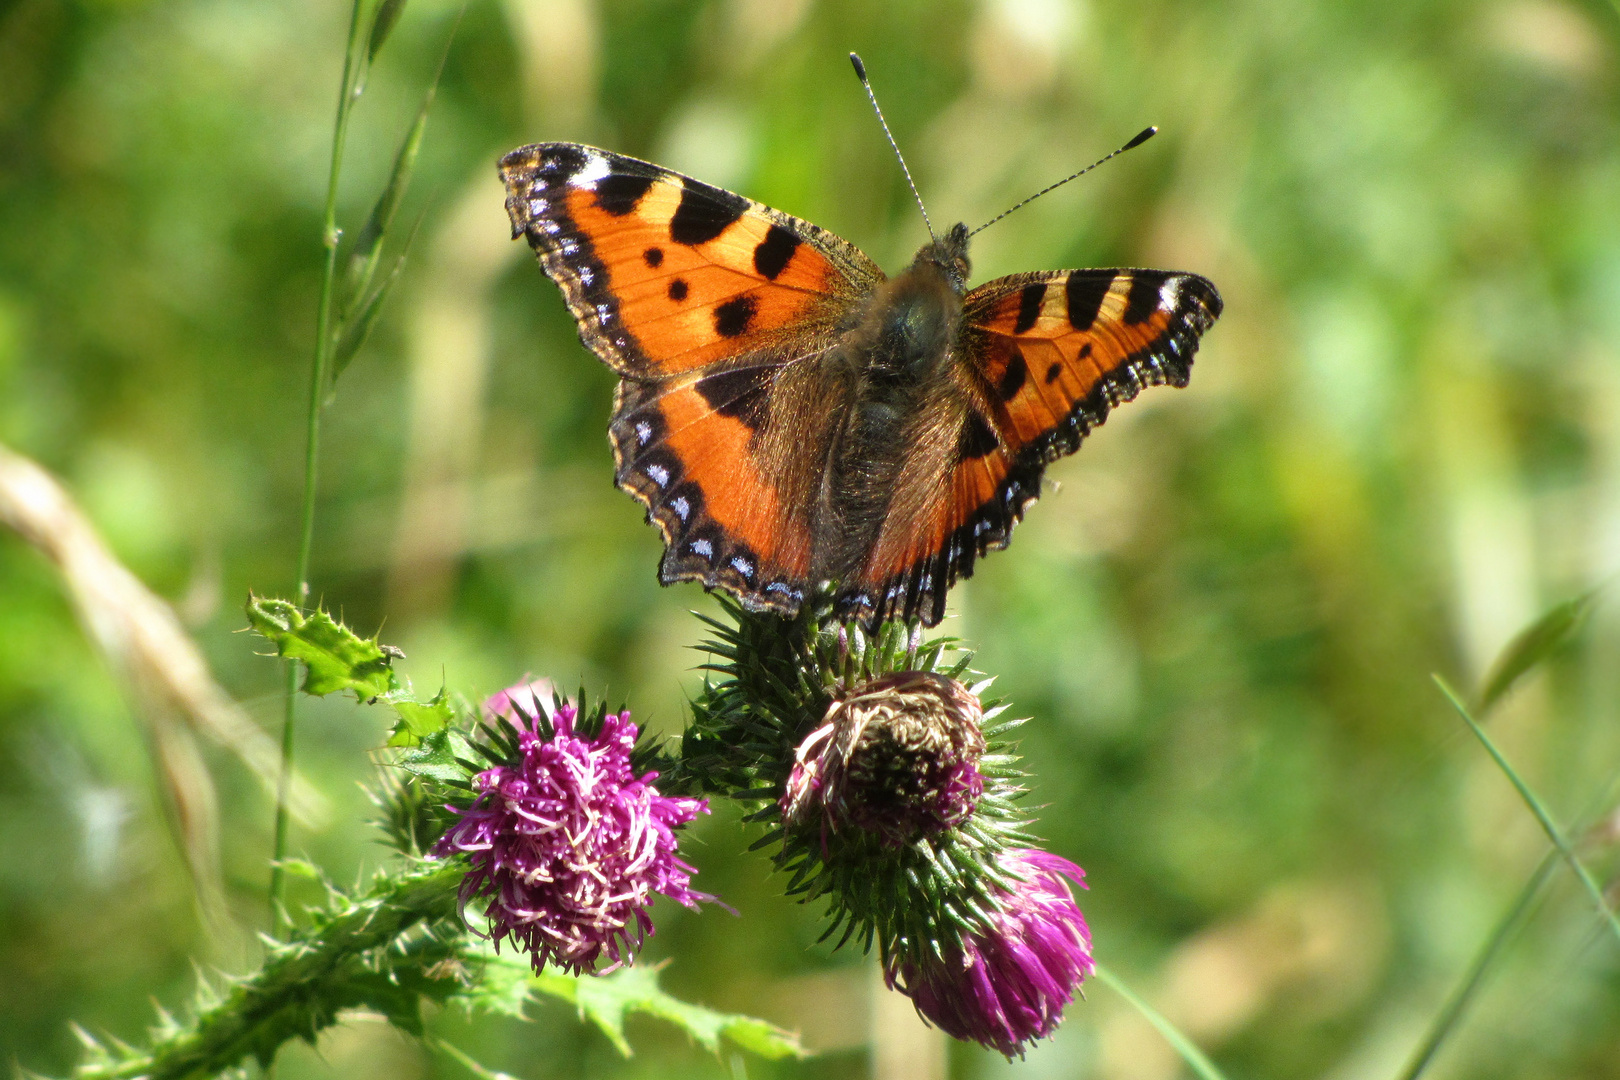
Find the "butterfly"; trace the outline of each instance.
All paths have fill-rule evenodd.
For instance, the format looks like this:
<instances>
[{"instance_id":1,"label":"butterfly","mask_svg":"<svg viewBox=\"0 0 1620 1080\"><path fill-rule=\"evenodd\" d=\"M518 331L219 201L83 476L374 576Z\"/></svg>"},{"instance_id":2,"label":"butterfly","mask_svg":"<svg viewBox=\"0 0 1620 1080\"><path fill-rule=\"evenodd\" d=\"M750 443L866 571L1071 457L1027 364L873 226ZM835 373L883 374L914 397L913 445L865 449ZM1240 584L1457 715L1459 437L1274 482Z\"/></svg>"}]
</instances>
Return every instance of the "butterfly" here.
<instances>
[{"instance_id":1,"label":"butterfly","mask_svg":"<svg viewBox=\"0 0 1620 1080\"><path fill-rule=\"evenodd\" d=\"M890 279L858 248L828 231L752 200L637 159L576 143L543 143L516 149L499 162L514 238L526 236L546 274L560 286L585 345L620 376L610 431L618 485L642 502L667 546L658 573L663 584L692 579L733 594L746 609L792 616L828 582L836 616L870 625L892 617L938 624L949 587L990 550L1005 547L1053 459L1074 452L1113 407L1153 384L1186 385L1198 340L1223 309L1219 293L1203 276L1149 269L1079 269L1016 274L967 289L969 231L960 224L922 248L909 268Z\"/></svg>"}]
</instances>

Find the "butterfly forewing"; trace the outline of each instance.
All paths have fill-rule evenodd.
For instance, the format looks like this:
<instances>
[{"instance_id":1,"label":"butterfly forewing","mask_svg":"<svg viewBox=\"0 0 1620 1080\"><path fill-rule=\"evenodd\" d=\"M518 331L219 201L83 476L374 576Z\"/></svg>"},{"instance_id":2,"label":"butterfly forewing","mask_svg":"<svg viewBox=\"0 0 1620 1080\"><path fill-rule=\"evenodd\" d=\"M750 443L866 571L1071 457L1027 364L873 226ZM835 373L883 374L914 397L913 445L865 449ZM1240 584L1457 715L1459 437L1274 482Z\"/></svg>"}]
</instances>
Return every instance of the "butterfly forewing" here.
<instances>
[{"instance_id":1,"label":"butterfly forewing","mask_svg":"<svg viewBox=\"0 0 1620 1080\"><path fill-rule=\"evenodd\" d=\"M586 345L623 376L665 377L719 363L764 345L823 332L841 306L883 277L860 251L817 227L737 195L633 158L574 144L539 144L511 152L500 163L514 235L526 235L548 274L562 287Z\"/></svg>"},{"instance_id":2,"label":"butterfly forewing","mask_svg":"<svg viewBox=\"0 0 1620 1080\"><path fill-rule=\"evenodd\" d=\"M1222 302L1212 283L1197 275L1144 269L1100 269L1017 275L992 281L972 291L964 301L964 355L997 438L1008 452L1046 461L1074 451L1091 428L1103 422L1112 406L1133 399L1145 385L1186 385L1198 339L1221 312Z\"/></svg>"},{"instance_id":3,"label":"butterfly forewing","mask_svg":"<svg viewBox=\"0 0 1620 1080\"><path fill-rule=\"evenodd\" d=\"M932 470L928 496L899 501L884 526L861 578L864 595L874 598L870 617L913 616L932 626L942 617L946 591L956 579L971 575L976 558L1008 544L1013 526L1039 494L1043 468L1055 458L1073 452L1114 405L1133 399L1145 385L1186 385L1198 339L1221 312L1222 301L1212 284L1198 275L1141 269L1100 269L1024 274L994 280L970 292L964 301L963 324L954 352L960 407L949 416L957 434L948 467Z\"/></svg>"}]
</instances>

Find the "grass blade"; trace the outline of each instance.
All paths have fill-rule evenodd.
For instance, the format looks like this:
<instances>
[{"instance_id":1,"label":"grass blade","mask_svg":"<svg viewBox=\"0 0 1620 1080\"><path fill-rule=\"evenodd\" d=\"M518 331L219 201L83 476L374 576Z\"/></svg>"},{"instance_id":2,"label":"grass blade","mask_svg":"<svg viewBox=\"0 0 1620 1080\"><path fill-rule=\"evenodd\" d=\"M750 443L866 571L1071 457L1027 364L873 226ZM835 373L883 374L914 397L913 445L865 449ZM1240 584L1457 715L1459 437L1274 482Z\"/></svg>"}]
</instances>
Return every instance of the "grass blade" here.
<instances>
[{"instance_id":1,"label":"grass blade","mask_svg":"<svg viewBox=\"0 0 1620 1080\"><path fill-rule=\"evenodd\" d=\"M368 45L368 64L373 62L401 16L406 0L382 0L373 18Z\"/></svg>"},{"instance_id":2,"label":"grass blade","mask_svg":"<svg viewBox=\"0 0 1620 1080\"><path fill-rule=\"evenodd\" d=\"M341 326L351 320L355 311L364 301L381 257L382 247L398 209L408 188L425 131L429 110L436 94L437 82L429 88L414 120L397 150L387 182L357 236L345 269L345 297L340 318L339 336L344 332Z\"/></svg>"},{"instance_id":3,"label":"grass blade","mask_svg":"<svg viewBox=\"0 0 1620 1080\"><path fill-rule=\"evenodd\" d=\"M1535 901L1560 861L1557 852L1549 852L1524 886L1515 902L1476 955L1463 980L1453 992L1432 1022L1423 1042L1413 1056L1398 1080L1417 1080L1432 1062L1459 1022L1483 984L1486 973L1527 920Z\"/></svg>"},{"instance_id":4,"label":"grass blade","mask_svg":"<svg viewBox=\"0 0 1620 1080\"><path fill-rule=\"evenodd\" d=\"M1138 1010L1181 1056L1194 1073L1204 1080L1225 1080L1224 1075L1202 1050L1165 1017L1130 989L1109 969L1100 963L1095 966L1095 977L1117 993Z\"/></svg>"},{"instance_id":5,"label":"grass blade","mask_svg":"<svg viewBox=\"0 0 1620 1080\"><path fill-rule=\"evenodd\" d=\"M1548 658L1572 637L1583 623L1600 590L1595 588L1581 596L1555 606L1515 636L1497 657L1484 680L1478 698L1476 709L1483 716L1512 689L1518 680Z\"/></svg>"},{"instance_id":6,"label":"grass blade","mask_svg":"<svg viewBox=\"0 0 1620 1080\"><path fill-rule=\"evenodd\" d=\"M413 229L411 240L407 240L405 249L396 258L388 274L374 292L364 299L357 310L353 312L343 325L333 355L331 383L335 383L362 347L372 331L381 312L384 302L403 270L415 232Z\"/></svg>"},{"instance_id":7,"label":"grass blade","mask_svg":"<svg viewBox=\"0 0 1620 1080\"><path fill-rule=\"evenodd\" d=\"M459 14L417 113L399 147L386 183L357 236L345 269L345 293L334 337L330 379L334 385L369 335L385 297L404 266L404 252L396 260L388 276L375 291L371 287L389 231L410 184L434 100L460 21ZM397 18L404 0L385 0L378 13L376 26L381 26L384 18ZM373 28L373 52L378 44Z\"/></svg>"},{"instance_id":8,"label":"grass blade","mask_svg":"<svg viewBox=\"0 0 1620 1080\"><path fill-rule=\"evenodd\" d=\"M1620 918L1609 904L1601 888L1584 865L1542 801L1510 764L1486 733L1451 686L1438 674L1433 676L1436 683L1479 741L1508 778L1543 828L1549 838L1580 881L1620 941Z\"/></svg>"}]
</instances>

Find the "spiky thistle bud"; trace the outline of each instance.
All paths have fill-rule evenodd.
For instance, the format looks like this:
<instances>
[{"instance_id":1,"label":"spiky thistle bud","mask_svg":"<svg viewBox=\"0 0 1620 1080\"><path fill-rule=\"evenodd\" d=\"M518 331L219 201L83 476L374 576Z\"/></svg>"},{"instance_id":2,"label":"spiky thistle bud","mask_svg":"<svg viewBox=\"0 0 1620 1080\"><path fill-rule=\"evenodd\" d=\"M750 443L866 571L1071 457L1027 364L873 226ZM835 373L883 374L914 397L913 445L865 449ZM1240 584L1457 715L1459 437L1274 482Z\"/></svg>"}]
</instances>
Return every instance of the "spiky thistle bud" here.
<instances>
[{"instance_id":1,"label":"spiky thistle bud","mask_svg":"<svg viewBox=\"0 0 1620 1080\"><path fill-rule=\"evenodd\" d=\"M894 848L959 825L970 816L985 786L976 766L986 747L980 724L983 712L979 699L957 680L929 671L906 670L866 680L830 705L823 724L800 743L780 803L784 820L792 827L809 823L819 811L823 824L832 831L850 827L872 831Z\"/></svg>"}]
</instances>

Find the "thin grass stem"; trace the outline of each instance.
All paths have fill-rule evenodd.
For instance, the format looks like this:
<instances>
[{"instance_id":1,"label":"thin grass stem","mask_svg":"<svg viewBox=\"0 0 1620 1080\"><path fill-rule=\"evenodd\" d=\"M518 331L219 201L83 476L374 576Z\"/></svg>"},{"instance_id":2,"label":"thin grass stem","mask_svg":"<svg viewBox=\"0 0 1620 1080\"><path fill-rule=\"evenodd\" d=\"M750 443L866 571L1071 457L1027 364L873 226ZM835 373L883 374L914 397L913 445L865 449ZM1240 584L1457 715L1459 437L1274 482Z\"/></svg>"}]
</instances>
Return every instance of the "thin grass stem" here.
<instances>
[{"instance_id":1,"label":"thin grass stem","mask_svg":"<svg viewBox=\"0 0 1620 1080\"><path fill-rule=\"evenodd\" d=\"M1432 1062L1471 1004L1478 990L1483 986L1486 975L1507 945L1526 922L1537 898L1560 862L1558 852L1548 853L1526 883L1512 907L1499 923L1473 960L1466 975L1431 1023L1425 1038L1398 1080L1417 1080Z\"/></svg>"},{"instance_id":2,"label":"thin grass stem","mask_svg":"<svg viewBox=\"0 0 1620 1080\"><path fill-rule=\"evenodd\" d=\"M1538 821L1555 847L1580 881L1616 936L1620 941L1620 919L1605 897L1603 891L1576 853L1564 833L1553 820L1544 803L1514 769L1474 717L1455 690L1438 673L1432 678L1492 758L1505 774Z\"/></svg>"},{"instance_id":3,"label":"thin grass stem","mask_svg":"<svg viewBox=\"0 0 1620 1080\"><path fill-rule=\"evenodd\" d=\"M1445 1041L1455 1030L1462 1016L1472 1004L1489 970L1501 956L1505 947L1528 919L1535 899L1561 861L1561 854L1555 849L1547 854L1527 881L1519 896L1476 955L1465 976L1432 1022L1423 1042L1398 1080L1417 1080L1432 1061ZM1580 820L1589 821L1595 815L1601 815L1620 792L1620 773L1617 773L1592 802Z\"/></svg>"},{"instance_id":4,"label":"thin grass stem","mask_svg":"<svg viewBox=\"0 0 1620 1080\"><path fill-rule=\"evenodd\" d=\"M1095 967L1094 976L1116 992L1141 1013L1180 1055L1190 1068L1203 1080L1225 1080L1225 1076L1200 1048L1170 1021L1135 993L1108 968L1099 963Z\"/></svg>"},{"instance_id":5,"label":"thin grass stem","mask_svg":"<svg viewBox=\"0 0 1620 1080\"><path fill-rule=\"evenodd\" d=\"M326 250L318 302L316 339L312 362L306 424L304 486L297 571L297 603L308 604L320 442L320 418L333 342L332 325L338 249L341 235L336 226L337 195L352 106L362 90L367 37L363 23L364 0L353 0L350 25L337 108L321 239ZM289 820L288 793L294 761L297 689L295 664L287 661L280 775L278 786L269 897L272 934L281 932L284 912L282 897L285 879L281 866L286 851Z\"/></svg>"}]
</instances>

